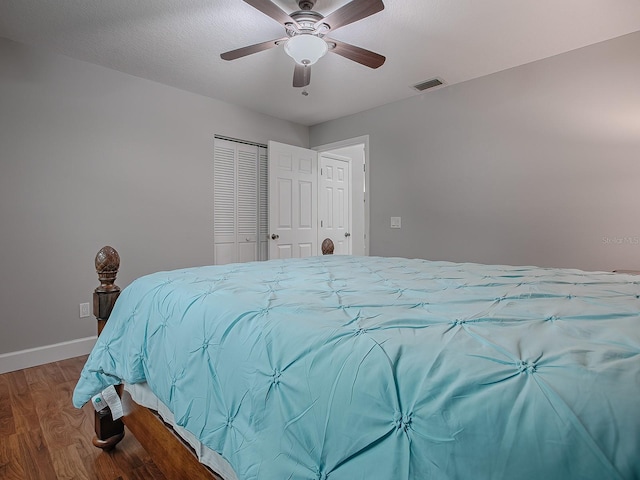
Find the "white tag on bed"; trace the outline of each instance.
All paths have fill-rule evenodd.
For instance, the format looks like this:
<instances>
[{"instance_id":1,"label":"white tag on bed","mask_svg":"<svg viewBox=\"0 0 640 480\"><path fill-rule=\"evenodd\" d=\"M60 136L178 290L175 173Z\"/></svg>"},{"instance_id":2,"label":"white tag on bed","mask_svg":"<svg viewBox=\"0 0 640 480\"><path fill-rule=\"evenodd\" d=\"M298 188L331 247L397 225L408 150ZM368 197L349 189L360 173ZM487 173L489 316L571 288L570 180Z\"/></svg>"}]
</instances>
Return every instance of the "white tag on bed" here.
<instances>
[{"instance_id":1,"label":"white tag on bed","mask_svg":"<svg viewBox=\"0 0 640 480\"><path fill-rule=\"evenodd\" d=\"M117 420L123 416L123 409L121 401L113 385L111 385L104 390L103 390L101 394L104 400L110 408L113 420Z\"/></svg>"},{"instance_id":2,"label":"white tag on bed","mask_svg":"<svg viewBox=\"0 0 640 480\"><path fill-rule=\"evenodd\" d=\"M101 411L108 407L110 408L113 420L117 420L123 416L123 408L119 397L114 387L110 386L92 398L92 404L97 412Z\"/></svg>"},{"instance_id":3,"label":"white tag on bed","mask_svg":"<svg viewBox=\"0 0 640 480\"><path fill-rule=\"evenodd\" d=\"M98 394L94 396L93 396L91 401L94 408L96 412L99 412L103 410L108 407L108 406L104 400L101 393Z\"/></svg>"}]
</instances>

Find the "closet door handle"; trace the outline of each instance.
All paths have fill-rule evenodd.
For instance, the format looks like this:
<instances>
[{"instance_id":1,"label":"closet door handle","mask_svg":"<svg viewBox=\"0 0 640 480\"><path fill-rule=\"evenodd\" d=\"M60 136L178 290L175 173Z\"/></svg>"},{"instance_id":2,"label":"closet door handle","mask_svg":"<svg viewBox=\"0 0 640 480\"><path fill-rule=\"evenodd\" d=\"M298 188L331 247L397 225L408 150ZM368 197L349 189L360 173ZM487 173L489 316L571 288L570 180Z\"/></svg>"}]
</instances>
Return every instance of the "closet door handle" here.
<instances>
[{"instance_id":1,"label":"closet door handle","mask_svg":"<svg viewBox=\"0 0 640 480\"><path fill-rule=\"evenodd\" d=\"M351 235L351 234L347 232L347 233L344 234L345 237L350 237Z\"/></svg>"},{"instance_id":2,"label":"closet door handle","mask_svg":"<svg viewBox=\"0 0 640 480\"><path fill-rule=\"evenodd\" d=\"M275 234L272 234L271 236L271 240L272 239L274 240L279 239L279 235Z\"/></svg>"}]
</instances>

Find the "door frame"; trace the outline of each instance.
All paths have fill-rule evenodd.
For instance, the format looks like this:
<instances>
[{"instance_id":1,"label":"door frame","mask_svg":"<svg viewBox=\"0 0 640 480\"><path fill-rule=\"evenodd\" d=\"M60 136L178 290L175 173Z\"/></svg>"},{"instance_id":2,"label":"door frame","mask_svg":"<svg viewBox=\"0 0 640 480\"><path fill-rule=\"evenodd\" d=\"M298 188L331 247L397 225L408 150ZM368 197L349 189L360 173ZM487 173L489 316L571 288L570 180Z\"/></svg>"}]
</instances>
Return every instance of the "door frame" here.
<instances>
[{"instance_id":1,"label":"door frame","mask_svg":"<svg viewBox=\"0 0 640 480\"><path fill-rule=\"evenodd\" d=\"M361 136L330 143L312 147L310 148L319 152L325 152L329 153L335 150L362 145L364 145L364 181L365 185L364 200L364 217L365 255L369 255L370 249L370 173L369 134ZM354 188L354 177L352 174L351 183L352 192Z\"/></svg>"}]
</instances>

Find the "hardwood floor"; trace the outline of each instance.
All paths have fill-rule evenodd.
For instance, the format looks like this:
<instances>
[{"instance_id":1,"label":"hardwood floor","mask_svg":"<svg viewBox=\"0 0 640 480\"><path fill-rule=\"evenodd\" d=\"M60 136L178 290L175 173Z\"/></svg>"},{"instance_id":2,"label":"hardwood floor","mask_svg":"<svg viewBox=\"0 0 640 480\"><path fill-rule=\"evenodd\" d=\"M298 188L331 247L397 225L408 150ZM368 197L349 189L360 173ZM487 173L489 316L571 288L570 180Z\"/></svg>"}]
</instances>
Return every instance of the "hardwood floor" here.
<instances>
[{"instance_id":1,"label":"hardwood floor","mask_svg":"<svg viewBox=\"0 0 640 480\"><path fill-rule=\"evenodd\" d=\"M87 405L81 410L75 409L71 403L72 393L87 356L84 356L0 375L0 480L51 479L83 479L116 480L151 479L166 480L146 452L133 436L127 432L123 441L111 452L104 452L92 446L93 430L93 417L91 405Z\"/></svg>"}]
</instances>

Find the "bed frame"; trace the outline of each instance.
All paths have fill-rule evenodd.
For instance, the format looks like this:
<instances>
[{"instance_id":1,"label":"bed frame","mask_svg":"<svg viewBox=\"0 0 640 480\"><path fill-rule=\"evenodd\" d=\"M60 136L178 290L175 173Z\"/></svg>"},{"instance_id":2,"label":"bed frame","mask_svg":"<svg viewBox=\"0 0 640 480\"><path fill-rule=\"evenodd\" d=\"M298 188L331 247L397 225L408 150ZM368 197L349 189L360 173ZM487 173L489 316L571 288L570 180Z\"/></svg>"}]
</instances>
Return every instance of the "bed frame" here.
<instances>
[{"instance_id":1,"label":"bed frame","mask_svg":"<svg viewBox=\"0 0 640 480\"><path fill-rule=\"evenodd\" d=\"M118 389L126 413L125 418L114 421L109 409L95 413L95 429L96 435L92 441L95 446L106 451L113 450L125 435L125 425L147 452L167 479L223 479L199 462L194 451L175 433L171 427L165 424L156 412L136 404L128 393L120 385ZM115 283L120 263L119 253L111 246L105 246L96 254L95 265L100 284L93 292L93 311L98 323L98 336L106 324L121 290Z\"/></svg>"}]
</instances>

